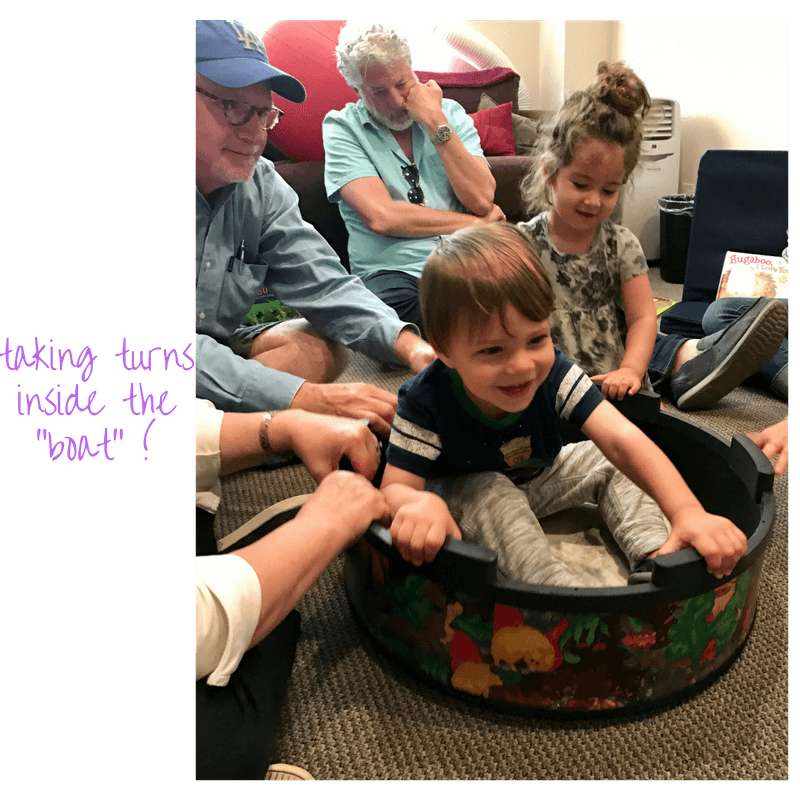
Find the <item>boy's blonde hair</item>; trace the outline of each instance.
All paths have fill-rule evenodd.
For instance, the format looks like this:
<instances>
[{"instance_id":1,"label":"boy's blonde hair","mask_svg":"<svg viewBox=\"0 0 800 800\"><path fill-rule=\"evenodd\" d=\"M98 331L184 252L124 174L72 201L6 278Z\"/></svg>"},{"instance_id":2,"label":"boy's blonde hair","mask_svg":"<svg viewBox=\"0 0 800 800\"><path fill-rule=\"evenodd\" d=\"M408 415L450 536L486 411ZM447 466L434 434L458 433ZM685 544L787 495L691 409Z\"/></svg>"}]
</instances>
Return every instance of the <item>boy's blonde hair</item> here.
<instances>
[{"instance_id":1,"label":"boy's blonde hair","mask_svg":"<svg viewBox=\"0 0 800 800\"><path fill-rule=\"evenodd\" d=\"M551 283L533 247L530 237L521 229L507 222L494 223L464 228L439 241L427 259L419 285L419 294L423 324L429 341L439 350L447 354L452 338L462 330L481 330L494 313L500 313L502 325L504 308L510 303L526 318L538 322L546 320L551 313L554 299Z\"/></svg>"},{"instance_id":2,"label":"boy's blonde hair","mask_svg":"<svg viewBox=\"0 0 800 800\"><path fill-rule=\"evenodd\" d=\"M595 81L587 90L573 93L546 126L535 147L530 169L521 184L522 203L527 213L534 214L553 207L547 180L554 179L560 170L571 163L577 146L583 139L590 138L622 146L624 153L624 169L623 184L628 181L641 156L642 123L651 106L649 93L640 78L622 62L611 64L602 61L598 66L598 75Z\"/></svg>"}]
</instances>

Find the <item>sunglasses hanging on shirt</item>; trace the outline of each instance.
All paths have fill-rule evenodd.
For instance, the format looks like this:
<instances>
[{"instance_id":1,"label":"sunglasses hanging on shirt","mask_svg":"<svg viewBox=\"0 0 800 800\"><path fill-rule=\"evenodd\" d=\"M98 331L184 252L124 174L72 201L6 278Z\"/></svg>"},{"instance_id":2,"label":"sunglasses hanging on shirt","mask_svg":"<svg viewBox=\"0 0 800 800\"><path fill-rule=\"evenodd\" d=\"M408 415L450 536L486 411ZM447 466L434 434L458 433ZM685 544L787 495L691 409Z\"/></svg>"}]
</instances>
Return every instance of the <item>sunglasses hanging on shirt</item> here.
<instances>
[{"instance_id":1,"label":"sunglasses hanging on shirt","mask_svg":"<svg viewBox=\"0 0 800 800\"><path fill-rule=\"evenodd\" d=\"M419 181L419 174L416 165L411 164L403 167L402 172L404 179L408 182L411 187L406 195L410 203L422 205L424 202L424 194Z\"/></svg>"}]
</instances>

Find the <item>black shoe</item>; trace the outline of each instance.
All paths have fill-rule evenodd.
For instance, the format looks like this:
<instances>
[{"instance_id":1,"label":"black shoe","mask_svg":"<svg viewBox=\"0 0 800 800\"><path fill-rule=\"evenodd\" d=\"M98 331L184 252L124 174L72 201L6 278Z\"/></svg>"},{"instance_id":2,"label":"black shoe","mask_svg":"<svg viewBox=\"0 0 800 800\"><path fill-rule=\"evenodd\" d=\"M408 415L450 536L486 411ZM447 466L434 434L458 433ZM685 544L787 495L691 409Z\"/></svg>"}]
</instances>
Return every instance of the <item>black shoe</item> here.
<instances>
[{"instance_id":1,"label":"black shoe","mask_svg":"<svg viewBox=\"0 0 800 800\"><path fill-rule=\"evenodd\" d=\"M788 329L788 311L786 305L778 299L759 298L748 311L728 327L717 343L688 361L671 377L670 386L673 399L677 407L682 410L706 408L711 406L768 362L778 349Z\"/></svg>"}]
</instances>

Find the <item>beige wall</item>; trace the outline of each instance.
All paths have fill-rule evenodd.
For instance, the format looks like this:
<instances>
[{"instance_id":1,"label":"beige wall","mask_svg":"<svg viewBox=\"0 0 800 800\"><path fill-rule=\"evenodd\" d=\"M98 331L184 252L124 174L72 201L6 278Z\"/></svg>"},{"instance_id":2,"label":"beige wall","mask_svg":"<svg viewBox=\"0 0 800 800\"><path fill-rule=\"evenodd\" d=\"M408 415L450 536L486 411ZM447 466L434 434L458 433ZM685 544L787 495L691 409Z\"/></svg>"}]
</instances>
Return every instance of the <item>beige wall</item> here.
<instances>
[{"instance_id":1,"label":"beige wall","mask_svg":"<svg viewBox=\"0 0 800 800\"><path fill-rule=\"evenodd\" d=\"M653 96L677 100L681 106L682 128L681 191L692 191L700 156L708 149L788 149L788 21L547 21L468 21L469 25L482 33L504 51L527 84L533 108L555 109L566 94L590 84L599 60L626 60L642 76Z\"/></svg>"},{"instance_id":2,"label":"beige wall","mask_svg":"<svg viewBox=\"0 0 800 800\"><path fill-rule=\"evenodd\" d=\"M505 53L526 84L532 109L556 110L568 93L585 87L592 81L599 61L624 59L642 76L652 96L678 100L682 119L681 191L692 191L700 158L707 149L788 149L788 21L739 20L727 21L499 20L467 20L468 25L485 36ZM250 22L254 31L264 31L273 21Z\"/></svg>"}]
</instances>

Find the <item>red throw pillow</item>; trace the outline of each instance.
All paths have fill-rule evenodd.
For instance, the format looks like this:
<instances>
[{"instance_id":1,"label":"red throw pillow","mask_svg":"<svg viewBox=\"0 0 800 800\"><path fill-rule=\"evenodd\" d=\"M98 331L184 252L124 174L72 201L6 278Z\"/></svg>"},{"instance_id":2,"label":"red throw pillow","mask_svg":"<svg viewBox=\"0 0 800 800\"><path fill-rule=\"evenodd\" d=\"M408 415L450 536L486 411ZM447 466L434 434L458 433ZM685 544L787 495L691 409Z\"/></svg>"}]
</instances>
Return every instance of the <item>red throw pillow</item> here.
<instances>
[{"instance_id":1,"label":"red throw pillow","mask_svg":"<svg viewBox=\"0 0 800 800\"><path fill-rule=\"evenodd\" d=\"M514 156L515 152L512 117L512 103L508 102L498 106L467 115L472 118L478 133L483 151L485 156Z\"/></svg>"}]
</instances>

